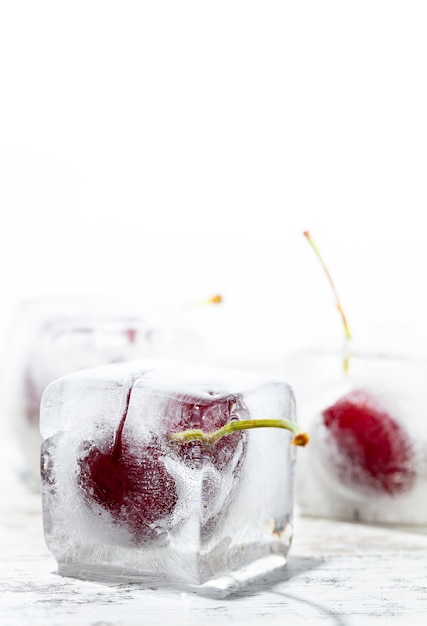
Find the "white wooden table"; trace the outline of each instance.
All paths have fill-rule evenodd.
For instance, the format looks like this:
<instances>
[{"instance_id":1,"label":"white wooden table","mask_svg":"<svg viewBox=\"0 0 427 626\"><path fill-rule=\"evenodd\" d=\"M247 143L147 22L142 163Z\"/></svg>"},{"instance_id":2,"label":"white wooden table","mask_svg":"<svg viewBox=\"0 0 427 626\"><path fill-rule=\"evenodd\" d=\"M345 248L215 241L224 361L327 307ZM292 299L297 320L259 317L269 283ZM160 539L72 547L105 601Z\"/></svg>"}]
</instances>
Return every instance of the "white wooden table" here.
<instances>
[{"instance_id":1,"label":"white wooden table","mask_svg":"<svg viewBox=\"0 0 427 626\"><path fill-rule=\"evenodd\" d=\"M120 626L148 624L167 624L171 626L202 624L294 624L302 623L343 626L347 625L388 624L405 620L412 625L427 624L427 534L412 532L407 529L390 529L315 519L296 517L294 542L287 567L267 580L263 580L225 599L220 599L161 589L144 589L135 585L109 585L60 577L55 573L56 563L44 545L40 497L22 482L16 472L17 455L12 438L3 432L0 445L0 625L5 626L21 624L36 626L70 625L93 626Z\"/></svg>"}]
</instances>

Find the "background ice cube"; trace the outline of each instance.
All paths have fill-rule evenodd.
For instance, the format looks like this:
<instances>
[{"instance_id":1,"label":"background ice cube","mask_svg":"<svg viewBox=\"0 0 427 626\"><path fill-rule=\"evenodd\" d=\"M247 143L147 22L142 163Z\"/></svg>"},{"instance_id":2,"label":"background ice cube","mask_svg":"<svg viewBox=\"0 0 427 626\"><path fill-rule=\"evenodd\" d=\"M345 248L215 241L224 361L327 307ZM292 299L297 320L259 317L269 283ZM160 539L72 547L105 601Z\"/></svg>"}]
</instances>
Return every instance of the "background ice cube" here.
<instances>
[{"instance_id":1,"label":"background ice cube","mask_svg":"<svg viewBox=\"0 0 427 626\"><path fill-rule=\"evenodd\" d=\"M54 379L82 368L108 363L144 357L160 357L200 359L204 351L202 339L178 313L174 313L158 303L134 299L90 298L66 298L62 299L42 299L24 302L17 312L14 326L3 359L2 405L4 414L11 420L22 445L24 456L37 477L40 439L38 432L40 399L45 386Z\"/></svg>"},{"instance_id":2,"label":"background ice cube","mask_svg":"<svg viewBox=\"0 0 427 626\"><path fill-rule=\"evenodd\" d=\"M350 342L348 373L343 370L343 347L328 345L296 353L287 361L286 374L291 376L298 400L300 422L311 436L310 445L301 457L297 470L297 497L302 512L311 515L350 519L371 523L412 524L427 525L427 504L424 496L427 476L427 432L424 410L427 400L425 381L427 373L427 364L423 342L418 342L412 333L404 333L397 328L379 332L362 334L363 339ZM402 468L401 479L405 478L404 488L382 493L378 487L365 480L357 480L357 462L350 465L346 476L339 468L344 464L340 447L335 445L323 423L322 412L354 390L368 394L397 425L400 434L398 450L403 450L401 460L395 460L396 481L400 479L397 471ZM387 445L377 441L376 446Z\"/></svg>"}]
</instances>

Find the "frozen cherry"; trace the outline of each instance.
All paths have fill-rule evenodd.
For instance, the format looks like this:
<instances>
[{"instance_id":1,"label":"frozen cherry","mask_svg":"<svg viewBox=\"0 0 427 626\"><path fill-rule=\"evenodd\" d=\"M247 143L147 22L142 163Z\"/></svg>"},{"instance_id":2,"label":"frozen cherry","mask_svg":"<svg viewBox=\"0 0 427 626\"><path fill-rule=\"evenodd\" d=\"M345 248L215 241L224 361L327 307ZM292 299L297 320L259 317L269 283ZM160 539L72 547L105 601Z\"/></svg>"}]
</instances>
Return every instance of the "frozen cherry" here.
<instances>
[{"instance_id":1,"label":"frozen cherry","mask_svg":"<svg viewBox=\"0 0 427 626\"><path fill-rule=\"evenodd\" d=\"M140 449L133 449L126 440L122 439L120 447L108 446L105 451L92 446L85 457L80 460L80 470L78 481L86 496L92 499L111 514L114 520L125 526L137 541L156 537L159 531L159 523L162 528L168 528L168 517L172 516L177 500L177 492L175 482L166 469L162 459L164 452L159 442L154 441Z\"/></svg>"},{"instance_id":2,"label":"frozen cherry","mask_svg":"<svg viewBox=\"0 0 427 626\"><path fill-rule=\"evenodd\" d=\"M125 435L124 430L130 399L131 390L129 390L125 409L116 433L109 442L97 443L85 442L79 451L78 474L77 482L87 503L95 502L109 512L115 523L125 526L137 542L154 539L160 531L172 529L173 515L178 499L176 482L165 466L164 457L169 454L193 470L198 469L206 462L211 463L217 472L224 472L229 468L233 473L233 478L244 456L247 433L240 431L223 438L214 444L208 445L199 441L192 441L181 444L170 444L168 434L197 427L209 433L217 430L233 419L238 419L237 411L244 415L248 414L239 399L234 397L209 401L204 405L197 404L194 399L176 397L169 402L165 411L166 435L162 441L157 435L146 444L131 443ZM209 497L211 475L206 471L203 486ZM213 518L207 515L210 525ZM229 491L226 496L229 501Z\"/></svg>"},{"instance_id":3,"label":"frozen cherry","mask_svg":"<svg viewBox=\"0 0 427 626\"><path fill-rule=\"evenodd\" d=\"M123 412L116 432L107 440L83 442L78 451L77 483L83 498L90 507L94 502L111 515L113 522L126 528L137 542L154 539L178 526L185 518L185 506L178 506L178 500L187 496L178 491L177 481L182 481L179 468L185 468L186 472L195 472L195 485L199 477L201 481L201 502L200 517L202 534L210 533L231 502L237 486L240 472L247 448L247 428L273 426L292 430L296 435L293 441L296 445L305 445L308 438L301 437L297 424L284 420L250 420L248 411L239 395L225 396L212 391L202 397L176 396L166 401L163 408L163 431L151 436L148 442L140 443L131 438L124 427L128 412L132 387L130 386L125 400ZM218 438L209 438L204 435L215 434L235 421L242 422L239 429L233 428ZM195 431L202 434L201 439L185 439L185 435Z\"/></svg>"},{"instance_id":4,"label":"frozen cherry","mask_svg":"<svg viewBox=\"0 0 427 626\"><path fill-rule=\"evenodd\" d=\"M412 487L415 476L412 466L412 451L405 430L380 404L374 395L363 390L354 390L340 399L322 412L323 423L339 450L338 459L335 459L340 478L343 482L353 486L372 489L377 492L395 495L406 491Z\"/></svg>"},{"instance_id":5,"label":"frozen cherry","mask_svg":"<svg viewBox=\"0 0 427 626\"><path fill-rule=\"evenodd\" d=\"M186 397L178 397L170 401L165 410L168 434L194 429L199 429L206 433L211 433L218 430L233 420L249 419L248 412L238 395L215 399L215 393L211 392L212 400L202 403L194 398ZM210 462L219 470L224 470L234 463L238 465L246 449L247 432L239 431L219 440L214 444L206 444L200 441L189 441L175 446L178 455L190 464L200 464L204 462ZM236 455L240 456L237 460Z\"/></svg>"},{"instance_id":6,"label":"frozen cherry","mask_svg":"<svg viewBox=\"0 0 427 626\"><path fill-rule=\"evenodd\" d=\"M183 463L194 469L203 468L202 481L202 493L201 528L202 536L208 536L214 529L219 520L226 512L236 490L243 460L247 449L247 431L241 430L225 436L214 443L198 440L193 440L172 444L172 447ZM183 431L200 430L206 435L216 432L232 421L239 421L250 418L240 396L232 396L222 397L211 390L203 400L182 395L170 400L166 407L165 414L168 436Z\"/></svg>"},{"instance_id":7,"label":"frozen cherry","mask_svg":"<svg viewBox=\"0 0 427 626\"><path fill-rule=\"evenodd\" d=\"M134 328L129 327L129 328L124 331L124 333L129 343L133 344L136 342L138 331Z\"/></svg>"},{"instance_id":8,"label":"frozen cherry","mask_svg":"<svg viewBox=\"0 0 427 626\"><path fill-rule=\"evenodd\" d=\"M77 482L86 501L94 501L111 514L114 521L126 527L137 542L155 538L161 529L167 529L178 498L175 481L165 467L164 458L168 451L158 438L154 438L147 444L139 446L129 442L123 431L129 407L131 388L127 395L126 405L117 430L109 442L104 442L101 446L85 441L80 451Z\"/></svg>"}]
</instances>

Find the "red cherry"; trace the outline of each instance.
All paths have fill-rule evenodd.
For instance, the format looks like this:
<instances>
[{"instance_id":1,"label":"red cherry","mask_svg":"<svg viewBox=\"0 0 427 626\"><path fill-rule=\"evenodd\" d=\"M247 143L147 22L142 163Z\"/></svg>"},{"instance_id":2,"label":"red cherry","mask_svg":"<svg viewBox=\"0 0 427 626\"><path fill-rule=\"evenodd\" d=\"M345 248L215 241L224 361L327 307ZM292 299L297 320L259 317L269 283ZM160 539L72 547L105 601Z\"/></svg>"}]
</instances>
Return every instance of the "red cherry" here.
<instances>
[{"instance_id":1,"label":"red cherry","mask_svg":"<svg viewBox=\"0 0 427 626\"><path fill-rule=\"evenodd\" d=\"M218 471L226 471L229 465L235 473L245 453L246 433L238 432L224 438L209 447L199 441L194 441L183 444L170 444L167 436L163 441L154 436L148 444L138 446L123 433L130 400L131 389L127 397L126 407L115 436L108 442L95 443L85 442L80 449L78 465L78 485L86 502L90 505L93 501L109 512L115 523L124 526L137 542L153 539L164 531L170 530L181 520L172 518L179 498L175 479L166 468L164 458L169 454L193 470L201 467L202 459L210 461ZM167 434L194 428L201 428L209 432L216 430L237 416L233 413L237 406L243 411L243 405L233 397L209 402L202 406L191 399L176 397L167 404L165 412ZM207 528L212 526L212 519L208 518ZM209 483L205 489L209 493Z\"/></svg>"},{"instance_id":2,"label":"red cherry","mask_svg":"<svg viewBox=\"0 0 427 626\"><path fill-rule=\"evenodd\" d=\"M138 332L135 328L132 328L130 327L124 331L124 333L129 343L133 344L137 341L136 340Z\"/></svg>"},{"instance_id":3,"label":"red cherry","mask_svg":"<svg viewBox=\"0 0 427 626\"><path fill-rule=\"evenodd\" d=\"M136 541L153 538L170 525L170 519L178 498L175 482L167 470L163 460L168 451L158 439L153 438L148 445L142 446L129 442L123 432L128 412L132 388L131 386L127 394L124 411L116 433L111 442L101 443L101 448L93 443L84 442L80 450L80 458L78 462L79 471L77 481L85 500L90 503L94 501L111 514L114 521L127 528Z\"/></svg>"},{"instance_id":4,"label":"red cherry","mask_svg":"<svg viewBox=\"0 0 427 626\"><path fill-rule=\"evenodd\" d=\"M214 444L207 444L197 440L190 441L173 445L178 455L186 465L195 468L204 468L202 483L202 499L204 506L201 529L202 535L207 536L213 531L221 516L226 512L235 492L242 463L246 453L247 445L247 431L238 431L220 439ZM201 430L207 434L218 430L233 420L249 419L248 411L239 397L214 398L215 393L211 391L212 400L201 403L199 398L181 397L170 401L166 409L166 416L168 428L168 434L194 429ZM227 477L228 491L224 492L217 483L218 474L222 474L223 478Z\"/></svg>"},{"instance_id":5,"label":"red cherry","mask_svg":"<svg viewBox=\"0 0 427 626\"><path fill-rule=\"evenodd\" d=\"M322 416L324 425L338 448L338 459L334 458L342 482L354 487L370 488L378 492L395 495L409 490L413 485L415 474L411 466L412 452L406 433L400 424L381 407L376 397L364 390L354 390L340 399L333 405L323 411Z\"/></svg>"},{"instance_id":6,"label":"red cherry","mask_svg":"<svg viewBox=\"0 0 427 626\"><path fill-rule=\"evenodd\" d=\"M163 458L166 452L158 441L153 440L150 444L138 449L123 438L119 449L113 445L107 446L105 451L92 446L85 457L80 460L78 482L79 486L84 492L86 499L92 499L112 515L115 522L125 526L137 541L156 537L162 529L170 528L170 518L173 512L178 498L175 482L164 465Z\"/></svg>"},{"instance_id":7,"label":"red cherry","mask_svg":"<svg viewBox=\"0 0 427 626\"><path fill-rule=\"evenodd\" d=\"M231 396L215 400L215 393L211 391L212 400L201 403L199 399L188 397L179 397L170 401L166 409L167 431L169 435L177 432L194 429L199 429L206 433L211 433L220 429L232 420L248 419L248 412L238 397ZM202 460L211 463L219 470L224 470L236 460L235 456L241 447L241 457L245 449L247 433L242 430L222 438L213 445L207 445L197 440L176 445L177 454L189 463L200 464Z\"/></svg>"}]
</instances>

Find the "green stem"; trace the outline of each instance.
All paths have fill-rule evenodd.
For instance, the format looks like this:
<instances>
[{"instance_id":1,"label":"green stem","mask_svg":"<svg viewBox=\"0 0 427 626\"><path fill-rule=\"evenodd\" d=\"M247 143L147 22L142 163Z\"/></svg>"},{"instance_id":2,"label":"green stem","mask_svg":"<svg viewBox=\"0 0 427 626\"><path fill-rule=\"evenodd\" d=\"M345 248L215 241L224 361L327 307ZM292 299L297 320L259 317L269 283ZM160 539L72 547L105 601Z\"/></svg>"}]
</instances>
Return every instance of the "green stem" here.
<instances>
[{"instance_id":1,"label":"green stem","mask_svg":"<svg viewBox=\"0 0 427 626\"><path fill-rule=\"evenodd\" d=\"M170 435L171 440L178 443L185 443L194 440L199 440L208 444L213 444L223 437L231 434L237 431L255 428L272 427L285 429L290 431L295 435L291 443L294 445L305 446L309 440L307 433L303 432L297 423L286 419L255 419L251 420L231 421L221 428L211 433L206 433L199 429L189 430L183 431Z\"/></svg>"},{"instance_id":2,"label":"green stem","mask_svg":"<svg viewBox=\"0 0 427 626\"><path fill-rule=\"evenodd\" d=\"M304 235L309 243L320 262L326 275L333 292L335 299L337 309L341 317L343 323L345 335L347 342L351 340L352 337L347 320L341 305L337 291L329 271L316 245L310 235L309 231L304 231ZM349 358L347 353L343 360L343 368L345 373L348 374L349 370Z\"/></svg>"},{"instance_id":3,"label":"green stem","mask_svg":"<svg viewBox=\"0 0 427 626\"><path fill-rule=\"evenodd\" d=\"M309 232L305 230L304 235L308 241L319 260L323 268L332 289L335 299L337 308L341 316L344 327L345 335L347 340L351 340L351 335L349 327L344 313L339 299L338 294L331 276L327 267L322 257Z\"/></svg>"}]
</instances>

